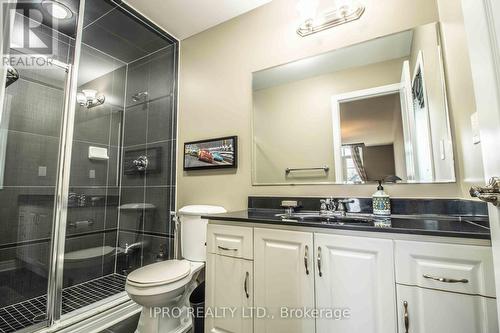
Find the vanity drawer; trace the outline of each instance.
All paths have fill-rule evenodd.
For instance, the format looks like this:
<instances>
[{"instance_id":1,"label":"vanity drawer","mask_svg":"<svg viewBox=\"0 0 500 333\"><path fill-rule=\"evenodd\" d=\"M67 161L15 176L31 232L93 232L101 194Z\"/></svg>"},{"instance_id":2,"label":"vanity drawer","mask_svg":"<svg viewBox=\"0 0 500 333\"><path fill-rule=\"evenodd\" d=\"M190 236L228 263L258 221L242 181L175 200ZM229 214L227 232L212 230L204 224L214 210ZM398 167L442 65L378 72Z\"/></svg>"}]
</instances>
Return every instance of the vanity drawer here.
<instances>
[{"instance_id":1,"label":"vanity drawer","mask_svg":"<svg viewBox=\"0 0 500 333\"><path fill-rule=\"evenodd\" d=\"M209 224L207 231L207 252L233 257L249 259L253 259L253 232L252 228L246 227L232 226Z\"/></svg>"},{"instance_id":2,"label":"vanity drawer","mask_svg":"<svg viewBox=\"0 0 500 333\"><path fill-rule=\"evenodd\" d=\"M495 297L495 287L491 247L423 242L405 241L395 241L396 283L455 292Z\"/></svg>"}]
</instances>

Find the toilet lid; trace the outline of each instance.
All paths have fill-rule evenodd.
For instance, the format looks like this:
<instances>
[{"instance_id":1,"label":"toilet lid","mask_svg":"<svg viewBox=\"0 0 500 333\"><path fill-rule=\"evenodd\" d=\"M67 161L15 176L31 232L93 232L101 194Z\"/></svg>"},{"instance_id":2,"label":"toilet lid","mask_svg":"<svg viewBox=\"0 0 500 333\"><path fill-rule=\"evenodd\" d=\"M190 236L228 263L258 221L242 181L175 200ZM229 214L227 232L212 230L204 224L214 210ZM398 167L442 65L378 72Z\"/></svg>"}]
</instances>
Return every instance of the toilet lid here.
<instances>
[{"instance_id":1,"label":"toilet lid","mask_svg":"<svg viewBox=\"0 0 500 333\"><path fill-rule=\"evenodd\" d=\"M191 266L189 262L185 260L168 260L148 265L147 265L134 271L128 275L127 280L134 283L146 285L157 285L171 283L179 280L189 275L191 270Z\"/></svg>"}]
</instances>

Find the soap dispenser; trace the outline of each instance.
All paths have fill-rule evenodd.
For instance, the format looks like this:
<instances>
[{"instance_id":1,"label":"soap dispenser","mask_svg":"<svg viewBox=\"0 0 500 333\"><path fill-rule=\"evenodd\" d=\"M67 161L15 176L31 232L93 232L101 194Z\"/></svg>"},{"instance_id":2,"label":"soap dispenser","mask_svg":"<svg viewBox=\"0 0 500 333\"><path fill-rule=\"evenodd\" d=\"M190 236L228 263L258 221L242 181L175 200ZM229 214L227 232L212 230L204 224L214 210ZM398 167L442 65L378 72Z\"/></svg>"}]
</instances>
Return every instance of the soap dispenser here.
<instances>
[{"instance_id":1,"label":"soap dispenser","mask_svg":"<svg viewBox=\"0 0 500 333\"><path fill-rule=\"evenodd\" d=\"M374 193L372 197L373 201L373 214L381 216L379 215L387 216L391 214L391 210L390 197L386 192L385 194L381 179L380 181L379 179L378 184L377 191Z\"/></svg>"}]
</instances>

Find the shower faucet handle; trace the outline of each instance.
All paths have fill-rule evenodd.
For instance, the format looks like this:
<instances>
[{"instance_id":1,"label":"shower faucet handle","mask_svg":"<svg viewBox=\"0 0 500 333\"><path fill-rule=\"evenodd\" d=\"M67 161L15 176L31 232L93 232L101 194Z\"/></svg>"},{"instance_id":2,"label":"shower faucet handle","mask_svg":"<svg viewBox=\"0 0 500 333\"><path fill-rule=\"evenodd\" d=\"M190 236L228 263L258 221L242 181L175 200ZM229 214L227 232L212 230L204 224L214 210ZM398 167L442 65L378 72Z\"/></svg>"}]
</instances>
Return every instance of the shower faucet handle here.
<instances>
[{"instance_id":1,"label":"shower faucet handle","mask_svg":"<svg viewBox=\"0 0 500 333\"><path fill-rule=\"evenodd\" d=\"M142 172L147 170L148 164L149 164L148 157L144 155L142 155L133 161L134 166L136 167L138 171Z\"/></svg>"},{"instance_id":2,"label":"shower faucet handle","mask_svg":"<svg viewBox=\"0 0 500 333\"><path fill-rule=\"evenodd\" d=\"M139 102L141 100L146 100L148 96L148 92L147 91L143 91L138 93L137 93L132 96L132 101L135 102Z\"/></svg>"}]
</instances>

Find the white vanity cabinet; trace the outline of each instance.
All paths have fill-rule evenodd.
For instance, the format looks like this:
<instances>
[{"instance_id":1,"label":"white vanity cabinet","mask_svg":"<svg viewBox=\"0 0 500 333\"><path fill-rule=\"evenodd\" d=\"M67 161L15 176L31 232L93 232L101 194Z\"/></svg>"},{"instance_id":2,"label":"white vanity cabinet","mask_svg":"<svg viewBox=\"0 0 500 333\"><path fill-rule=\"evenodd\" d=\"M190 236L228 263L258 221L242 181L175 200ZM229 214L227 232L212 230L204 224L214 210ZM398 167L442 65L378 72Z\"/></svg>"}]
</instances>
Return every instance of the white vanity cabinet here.
<instances>
[{"instance_id":1,"label":"white vanity cabinet","mask_svg":"<svg viewBox=\"0 0 500 333\"><path fill-rule=\"evenodd\" d=\"M254 286L255 296L254 303L257 308L267 309L267 316L260 318L255 318L255 332L264 333L313 333L315 329L315 318L291 318L285 313L281 313L282 309L314 309L313 233L271 229L254 228L254 263L255 275Z\"/></svg>"},{"instance_id":2,"label":"white vanity cabinet","mask_svg":"<svg viewBox=\"0 0 500 333\"><path fill-rule=\"evenodd\" d=\"M493 266L491 248L482 246L465 245L408 241L401 241L395 240L395 263L398 303L399 333L425 333L442 332L465 333L494 333L499 331L497 319Z\"/></svg>"},{"instance_id":3,"label":"white vanity cabinet","mask_svg":"<svg viewBox=\"0 0 500 333\"><path fill-rule=\"evenodd\" d=\"M207 308L232 307L244 309L255 307L253 319L240 315L206 319L206 333L359 333L498 333L494 277L491 248L484 242L473 243L478 245L461 245L459 240L448 238L426 238L426 242L406 240L413 235L369 234L322 232L316 228L291 229L260 226L243 227L226 224L209 224L207 246L209 254L207 264Z\"/></svg>"},{"instance_id":4,"label":"white vanity cabinet","mask_svg":"<svg viewBox=\"0 0 500 333\"><path fill-rule=\"evenodd\" d=\"M318 309L346 309L350 317L337 320L322 318L317 319L316 333L353 333L357 332L370 333L384 333L396 331L396 317L394 267L393 260L393 240L314 233L314 239L317 263L316 272L316 305Z\"/></svg>"},{"instance_id":5,"label":"white vanity cabinet","mask_svg":"<svg viewBox=\"0 0 500 333\"><path fill-rule=\"evenodd\" d=\"M206 307L207 315L205 321L205 333L254 333L252 313L254 293L253 282L254 278L253 267L253 228L212 225L208 225L207 234L206 293Z\"/></svg>"}]
</instances>

